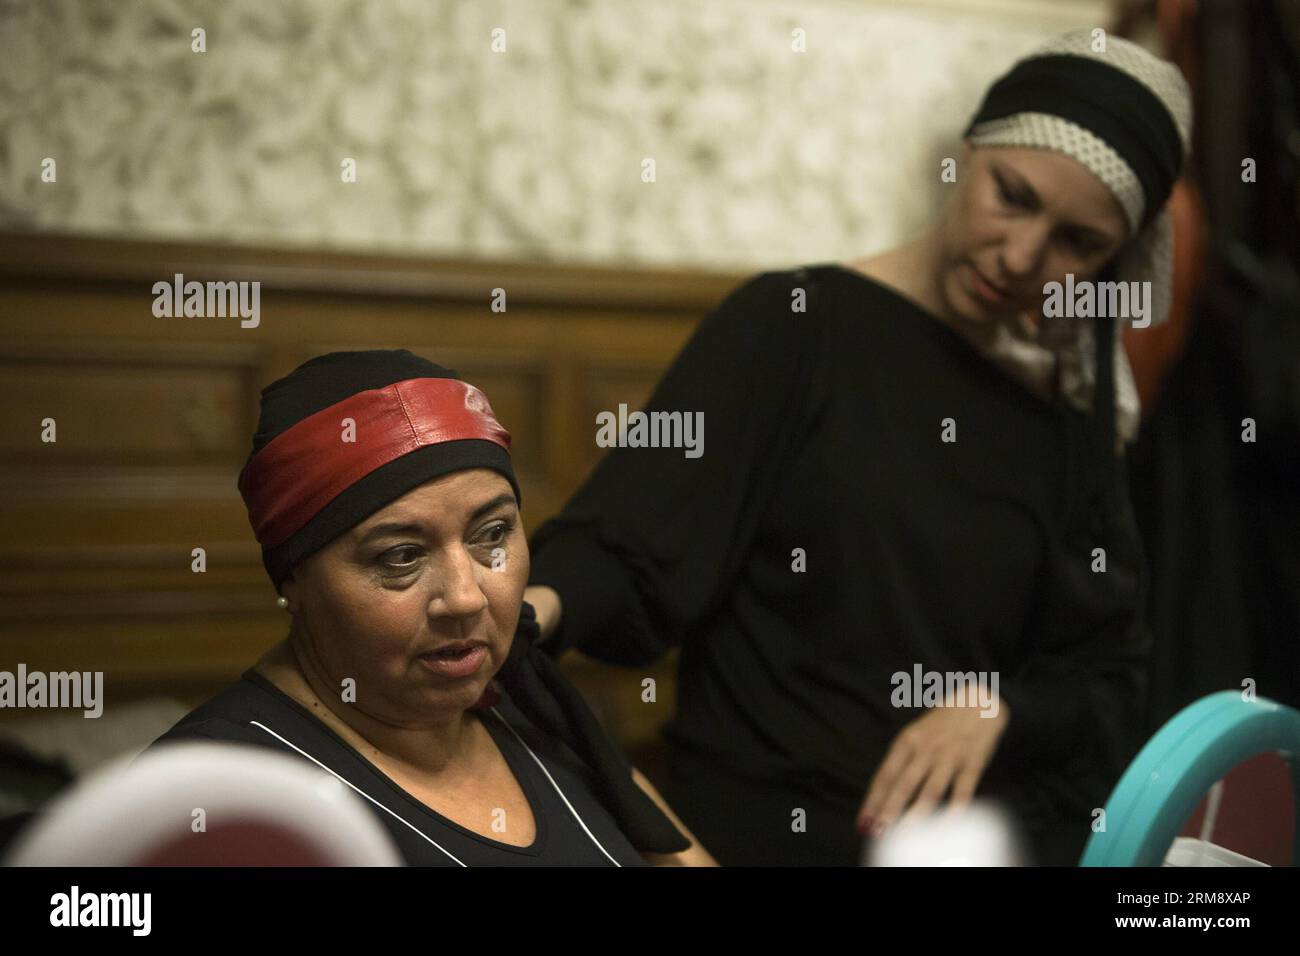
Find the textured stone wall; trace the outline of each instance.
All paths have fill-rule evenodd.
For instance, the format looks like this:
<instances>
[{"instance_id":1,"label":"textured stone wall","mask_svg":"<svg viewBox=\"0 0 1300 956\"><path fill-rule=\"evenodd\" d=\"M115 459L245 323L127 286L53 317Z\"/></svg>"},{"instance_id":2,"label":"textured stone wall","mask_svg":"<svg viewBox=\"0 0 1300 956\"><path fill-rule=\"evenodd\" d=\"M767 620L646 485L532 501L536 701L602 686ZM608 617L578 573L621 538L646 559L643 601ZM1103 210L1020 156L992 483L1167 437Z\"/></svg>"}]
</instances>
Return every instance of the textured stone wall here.
<instances>
[{"instance_id":1,"label":"textured stone wall","mask_svg":"<svg viewBox=\"0 0 1300 956\"><path fill-rule=\"evenodd\" d=\"M839 258L883 248L926 222L939 200L938 168L989 80L1041 39L1071 27L1104 25L1103 4L1062 0L974 0L897 4L824 0L799 3L770 0L189 0L0 0L0 228L561 262L727 267ZM192 52L193 29L206 32L206 52ZM41 181L45 158L55 159L56 182ZM356 182L343 181L346 159L356 161ZM645 182L645 159L654 160L654 182Z\"/></svg>"}]
</instances>

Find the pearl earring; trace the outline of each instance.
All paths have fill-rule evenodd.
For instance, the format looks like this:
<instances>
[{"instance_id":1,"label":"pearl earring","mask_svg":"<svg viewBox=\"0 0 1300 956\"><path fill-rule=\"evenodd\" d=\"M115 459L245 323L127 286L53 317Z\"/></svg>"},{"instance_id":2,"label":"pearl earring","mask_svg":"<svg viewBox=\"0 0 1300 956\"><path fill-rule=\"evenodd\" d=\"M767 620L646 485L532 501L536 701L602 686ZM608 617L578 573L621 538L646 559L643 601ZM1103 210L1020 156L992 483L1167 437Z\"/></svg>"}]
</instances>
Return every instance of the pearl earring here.
<instances>
[{"instance_id":1,"label":"pearl earring","mask_svg":"<svg viewBox=\"0 0 1300 956\"><path fill-rule=\"evenodd\" d=\"M276 601L277 606L282 609L288 609L288 602L287 598L283 596L279 596Z\"/></svg>"}]
</instances>

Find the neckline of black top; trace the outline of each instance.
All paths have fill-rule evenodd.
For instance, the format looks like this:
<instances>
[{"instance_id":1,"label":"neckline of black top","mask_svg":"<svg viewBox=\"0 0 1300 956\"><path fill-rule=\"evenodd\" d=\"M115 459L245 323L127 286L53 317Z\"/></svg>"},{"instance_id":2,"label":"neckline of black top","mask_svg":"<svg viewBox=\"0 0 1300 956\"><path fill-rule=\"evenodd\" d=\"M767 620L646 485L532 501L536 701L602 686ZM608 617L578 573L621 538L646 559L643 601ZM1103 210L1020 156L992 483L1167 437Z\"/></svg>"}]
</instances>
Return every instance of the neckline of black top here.
<instances>
[{"instance_id":1,"label":"neckline of black top","mask_svg":"<svg viewBox=\"0 0 1300 956\"><path fill-rule=\"evenodd\" d=\"M982 373L1005 385L1012 386L1015 394L1023 396L1031 406L1059 420L1068 416L1070 410L1064 403L1046 401L1034 394L1023 384L1015 380L980 352L977 347L939 317L898 290L867 275L836 262L829 262L815 268L825 269L856 281L900 303L916 314L919 319L915 325L925 328L936 341L945 343L950 350Z\"/></svg>"},{"instance_id":2,"label":"neckline of black top","mask_svg":"<svg viewBox=\"0 0 1300 956\"><path fill-rule=\"evenodd\" d=\"M540 813L541 795L522 755L517 752L511 734L495 727L495 721L482 720L483 726L487 729L524 793L534 820L535 834L533 842L527 846L520 846L495 840L467 828L444 816L413 797L298 701L252 667L243 673L242 678L270 695L310 722L312 726L330 737L377 780L390 789L405 803L443 826L492 848L530 856L539 856L545 846L547 827L544 813ZM495 719L505 721L498 714Z\"/></svg>"},{"instance_id":3,"label":"neckline of black top","mask_svg":"<svg viewBox=\"0 0 1300 956\"><path fill-rule=\"evenodd\" d=\"M890 285L857 270L838 262L830 262L821 267L841 274L884 294L901 303L927 321L923 324L938 331L944 339L961 345L964 352L980 357L977 349L966 339L937 315L906 294Z\"/></svg>"}]
</instances>

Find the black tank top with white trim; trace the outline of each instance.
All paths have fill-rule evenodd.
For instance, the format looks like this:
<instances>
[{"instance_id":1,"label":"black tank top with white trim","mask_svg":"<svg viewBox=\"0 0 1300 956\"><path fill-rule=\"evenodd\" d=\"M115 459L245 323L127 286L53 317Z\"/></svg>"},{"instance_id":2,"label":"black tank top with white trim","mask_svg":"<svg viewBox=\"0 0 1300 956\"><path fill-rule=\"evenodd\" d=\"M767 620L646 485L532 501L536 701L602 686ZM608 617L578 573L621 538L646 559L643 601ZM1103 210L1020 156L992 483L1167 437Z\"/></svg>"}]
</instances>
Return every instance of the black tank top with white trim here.
<instances>
[{"instance_id":1,"label":"black tank top with white trim","mask_svg":"<svg viewBox=\"0 0 1300 956\"><path fill-rule=\"evenodd\" d=\"M368 761L301 704L251 668L240 680L192 711L151 746L189 739L216 740L270 747L320 765L362 794L365 803L388 831L406 865L458 866L575 865L634 866L646 864L592 792L591 771L564 744L548 739L516 709L507 696L480 716L528 800L535 822L535 839L529 847L513 846L474 832L429 809Z\"/></svg>"}]
</instances>

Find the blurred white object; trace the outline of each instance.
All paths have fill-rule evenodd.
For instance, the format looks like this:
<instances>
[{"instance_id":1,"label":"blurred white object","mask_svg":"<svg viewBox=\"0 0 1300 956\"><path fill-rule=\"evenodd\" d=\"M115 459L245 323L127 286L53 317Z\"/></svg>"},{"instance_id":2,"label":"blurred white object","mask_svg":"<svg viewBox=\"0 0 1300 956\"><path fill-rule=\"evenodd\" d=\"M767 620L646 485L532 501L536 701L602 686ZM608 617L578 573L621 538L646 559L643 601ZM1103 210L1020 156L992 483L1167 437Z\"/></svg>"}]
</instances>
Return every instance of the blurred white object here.
<instances>
[{"instance_id":1,"label":"blurred white object","mask_svg":"<svg viewBox=\"0 0 1300 956\"><path fill-rule=\"evenodd\" d=\"M879 867L898 866L1021 866L1026 864L1020 841L1010 816L990 801L976 800L962 807L945 806L925 817L897 823L878 839L865 841L864 853L866 865Z\"/></svg>"},{"instance_id":2,"label":"blurred white object","mask_svg":"<svg viewBox=\"0 0 1300 956\"><path fill-rule=\"evenodd\" d=\"M134 761L121 757L91 775L54 800L16 841L4 864L14 866L260 865L399 866L403 864L389 836L359 796L334 777L295 758L258 747L210 742L179 742L147 752Z\"/></svg>"},{"instance_id":3,"label":"blurred white object","mask_svg":"<svg viewBox=\"0 0 1300 956\"><path fill-rule=\"evenodd\" d=\"M1188 867L1266 867L1270 865L1207 841L1191 837L1180 836L1174 840L1161 866Z\"/></svg>"}]
</instances>

